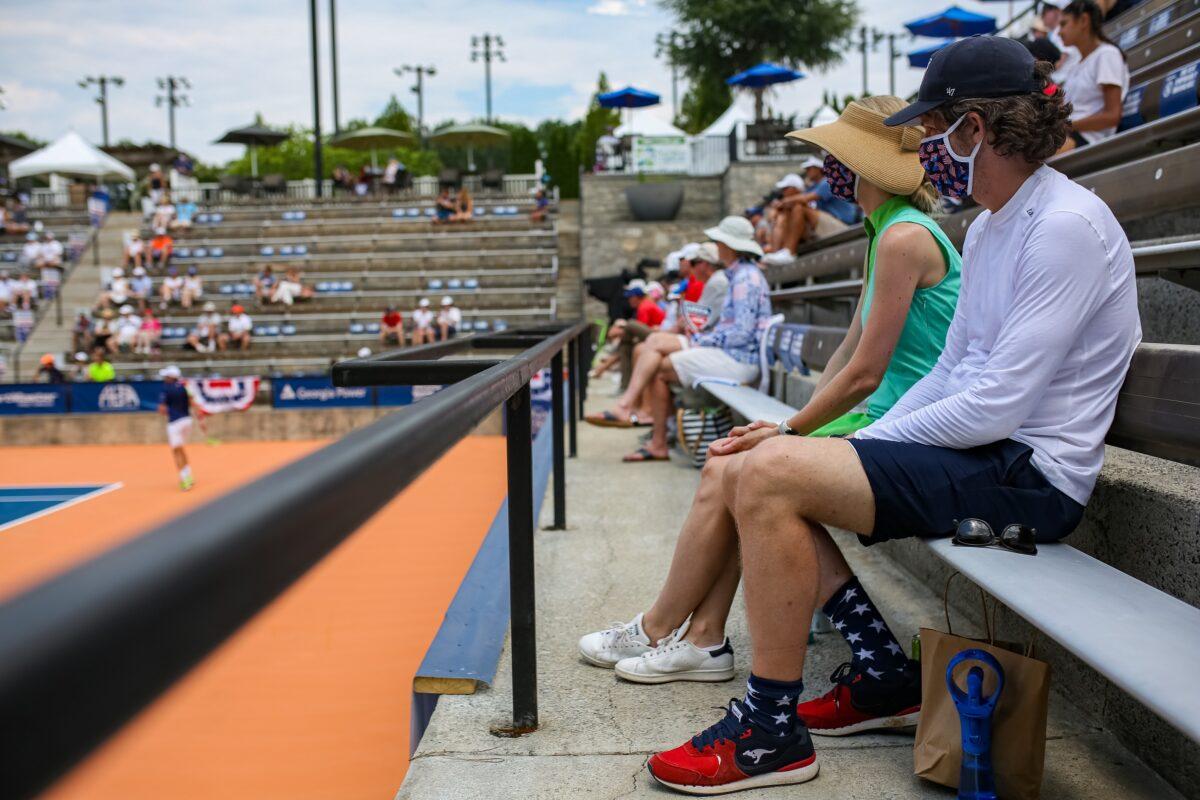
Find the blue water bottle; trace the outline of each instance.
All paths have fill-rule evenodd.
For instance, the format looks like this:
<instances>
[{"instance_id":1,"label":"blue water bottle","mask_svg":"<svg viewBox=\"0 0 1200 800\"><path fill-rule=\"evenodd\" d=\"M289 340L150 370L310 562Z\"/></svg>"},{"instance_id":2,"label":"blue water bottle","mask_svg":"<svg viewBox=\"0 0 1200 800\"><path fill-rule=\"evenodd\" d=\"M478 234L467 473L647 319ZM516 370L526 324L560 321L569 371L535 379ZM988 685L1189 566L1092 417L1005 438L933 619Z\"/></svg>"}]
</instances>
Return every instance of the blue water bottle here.
<instances>
[{"instance_id":1,"label":"blue water bottle","mask_svg":"<svg viewBox=\"0 0 1200 800\"><path fill-rule=\"evenodd\" d=\"M997 800L991 757L991 728L992 716L1004 685L1004 672L998 661L988 652L977 649L968 649L960 652L951 659L946 670L946 684L960 716L962 743L962 758L958 794L959 800ZM967 691L963 692L954 680L954 672L957 666L966 661L976 661L991 668L997 676L995 691L988 697L983 696L984 670L978 664L971 667L966 677Z\"/></svg>"}]
</instances>

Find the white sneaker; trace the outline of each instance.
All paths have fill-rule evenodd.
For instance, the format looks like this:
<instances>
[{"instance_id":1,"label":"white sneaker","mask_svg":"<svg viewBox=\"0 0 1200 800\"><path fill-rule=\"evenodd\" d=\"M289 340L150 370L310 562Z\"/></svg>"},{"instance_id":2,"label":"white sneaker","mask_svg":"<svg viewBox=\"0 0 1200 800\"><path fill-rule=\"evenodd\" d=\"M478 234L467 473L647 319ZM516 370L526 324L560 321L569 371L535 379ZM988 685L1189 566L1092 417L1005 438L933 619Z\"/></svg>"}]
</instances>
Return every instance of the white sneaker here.
<instances>
[{"instance_id":1,"label":"white sneaker","mask_svg":"<svg viewBox=\"0 0 1200 800\"><path fill-rule=\"evenodd\" d=\"M638 656L621 659L614 668L618 677L633 682L647 684L658 684L677 681L718 682L734 678L734 658L732 649L727 638L721 647L714 649L702 649L687 641L680 638L662 644Z\"/></svg>"},{"instance_id":2,"label":"white sneaker","mask_svg":"<svg viewBox=\"0 0 1200 800\"><path fill-rule=\"evenodd\" d=\"M772 266L789 266L795 262L795 258L787 247L767 254L761 257L760 261L765 264Z\"/></svg>"},{"instance_id":3,"label":"white sneaker","mask_svg":"<svg viewBox=\"0 0 1200 800\"><path fill-rule=\"evenodd\" d=\"M651 650L653 645L642 627L643 614L639 613L634 619L627 623L617 622L608 629L588 634L580 638L578 647L581 655L589 664L605 668L611 668L622 659L639 656ZM656 644L662 644L680 639L686 632L691 620L688 621Z\"/></svg>"}]
</instances>

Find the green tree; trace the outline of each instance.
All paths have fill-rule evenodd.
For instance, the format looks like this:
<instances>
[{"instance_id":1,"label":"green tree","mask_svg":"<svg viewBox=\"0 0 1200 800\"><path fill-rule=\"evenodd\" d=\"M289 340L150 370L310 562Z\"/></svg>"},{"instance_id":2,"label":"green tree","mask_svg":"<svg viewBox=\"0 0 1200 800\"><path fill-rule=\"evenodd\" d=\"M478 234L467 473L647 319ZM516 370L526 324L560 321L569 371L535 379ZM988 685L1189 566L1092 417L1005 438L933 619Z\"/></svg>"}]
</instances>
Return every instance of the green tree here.
<instances>
[{"instance_id":1,"label":"green tree","mask_svg":"<svg viewBox=\"0 0 1200 800\"><path fill-rule=\"evenodd\" d=\"M12 130L0 131L0 136L4 136L20 140L28 143L32 146L39 148L44 147L48 142L44 141L20 131Z\"/></svg>"},{"instance_id":2,"label":"green tree","mask_svg":"<svg viewBox=\"0 0 1200 800\"><path fill-rule=\"evenodd\" d=\"M537 127L537 136L541 146L544 166L551 179L551 184L559 187L560 195L565 198L577 198L579 194L579 172L581 164L581 155L578 150L579 133L583 125L579 122L567 123L560 120L546 120Z\"/></svg>"},{"instance_id":3,"label":"green tree","mask_svg":"<svg viewBox=\"0 0 1200 800\"><path fill-rule=\"evenodd\" d=\"M510 135L505 170L512 174L529 174L534 172L535 162L540 156L539 142L535 133L521 123L512 123L495 121L492 126L507 130Z\"/></svg>"},{"instance_id":4,"label":"green tree","mask_svg":"<svg viewBox=\"0 0 1200 800\"><path fill-rule=\"evenodd\" d=\"M682 100L680 111L674 124L691 134L697 134L714 122L729 106L732 101L732 93L724 81L707 75L692 82Z\"/></svg>"},{"instance_id":5,"label":"green tree","mask_svg":"<svg viewBox=\"0 0 1200 800\"><path fill-rule=\"evenodd\" d=\"M575 145L580 167L589 171L594 165L597 140L611 129L617 127L620 122L620 110L601 107L598 101L599 95L610 91L610 85L605 73L601 72L598 77L597 88L591 100L588 111L582 122Z\"/></svg>"},{"instance_id":6,"label":"green tree","mask_svg":"<svg viewBox=\"0 0 1200 800\"><path fill-rule=\"evenodd\" d=\"M393 93L384 108L373 124L380 127L385 127L403 131L415 132L412 118Z\"/></svg>"},{"instance_id":7,"label":"green tree","mask_svg":"<svg viewBox=\"0 0 1200 800\"><path fill-rule=\"evenodd\" d=\"M716 96L715 85L733 75L764 61L781 63L791 67L825 68L838 63L859 15L856 0L794 0L790 2L775 0L661 0L663 6L676 14L677 23L674 35L666 34L658 36L658 52L678 66L694 86L701 85L694 103L697 108L708 108ZM690 125L697 126L711 111L687 119Z\"/></svg>"},{"instance_id":8,"label":"green tree","mask_svg":"<svg viewBox=\"0 0 1200 800\"><path fill-rule=\"evenodd\" d=\"M301 179L311 177L313 165L312 130L294 125L286 129L290 136L278 146L258 149L259 175L281 174L290 179ZM380 151L378 155L382 162L393 155L400 159L413 175L434 175L441 169L442 164L436 152L411 148L397 148ZM353 172L370 163L371 157L370 151L360 151L326 146L323 151L327 178L335 166L344 165ZM252 173L248 148L243 156L228 163L226 167L226 173L247 176Z\"/></svg>"}]
</instances>

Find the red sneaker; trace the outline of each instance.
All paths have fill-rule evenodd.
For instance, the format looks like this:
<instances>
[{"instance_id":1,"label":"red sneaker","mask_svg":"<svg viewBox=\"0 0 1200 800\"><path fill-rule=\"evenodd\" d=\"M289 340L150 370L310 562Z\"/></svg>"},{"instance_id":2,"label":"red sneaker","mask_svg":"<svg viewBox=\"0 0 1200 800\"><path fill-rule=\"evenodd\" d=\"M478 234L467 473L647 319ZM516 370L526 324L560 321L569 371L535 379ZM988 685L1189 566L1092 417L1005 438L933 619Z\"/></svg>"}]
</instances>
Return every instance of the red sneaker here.
<instances>
[{"instance_id":1,"label":"red sneaker","mask_svg":"<svg viewBox=\"0 0 1200 800\"><path fill-rule=\"evenodd\" d=\"M899 729L916 725L919 719L921 699L920 672L917 662L911 662L897 674L852 673L850 662L843 663L832 675L833 688L823 696L797 705L797 712L813 734L828 736L845 736L873 730Z\"/></svg>"},{"instance_id":2,"label":"red sneaker","mask_svg":"<svg viewBox=\"0 0 1200 800\"><path fill-rule=\"evenodd\" d=\"M803 783L816 778L819 768L811 738L803 723L798 720L790 733L781 737L761 730L747 719L740 700L733 699L724 718L679 747L652 756L646 765L651 774L663 786L691 795L717 795L753 788Z\"/></svg>"}]
</instances>

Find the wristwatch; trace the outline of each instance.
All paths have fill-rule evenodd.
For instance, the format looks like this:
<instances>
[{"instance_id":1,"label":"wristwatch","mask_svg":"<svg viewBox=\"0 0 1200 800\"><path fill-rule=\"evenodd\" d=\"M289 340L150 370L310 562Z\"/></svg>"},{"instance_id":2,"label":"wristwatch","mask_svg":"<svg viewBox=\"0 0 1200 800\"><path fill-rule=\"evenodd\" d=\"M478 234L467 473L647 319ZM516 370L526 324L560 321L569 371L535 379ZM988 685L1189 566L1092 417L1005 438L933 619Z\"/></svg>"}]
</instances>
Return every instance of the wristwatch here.
<instances>
[{"instance_id":1,"label":"wristwatch","mask_svg":"<svg viewBox=\"0 0 1200 800\"><path fill-rule=\"evenodd\" d=\"M780 435L790 435L797 436L801 435L800 433L789 426L787 418L779 423L777 430Z\"/></svg>"}]
</instances>

